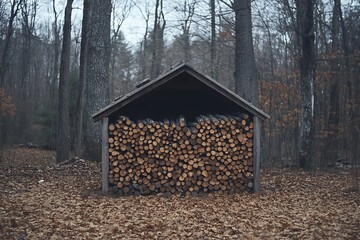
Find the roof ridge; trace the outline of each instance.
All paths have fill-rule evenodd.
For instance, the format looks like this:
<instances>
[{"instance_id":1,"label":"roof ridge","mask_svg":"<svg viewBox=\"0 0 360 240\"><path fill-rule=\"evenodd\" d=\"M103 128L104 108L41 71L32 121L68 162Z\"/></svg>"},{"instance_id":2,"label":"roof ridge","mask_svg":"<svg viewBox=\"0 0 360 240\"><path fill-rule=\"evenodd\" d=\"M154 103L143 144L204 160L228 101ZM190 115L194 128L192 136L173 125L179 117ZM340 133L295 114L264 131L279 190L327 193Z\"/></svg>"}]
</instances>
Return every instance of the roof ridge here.
<instances>
[{"instance_id":1,"label":"roof ridge","mask_svg":"<svg viewBox=\"0 0 360 240\"><path fill-rule=\"evenodd\" d=\"M180 61L174 65L166 72L162 74L156 78L152 80L148 81L143 80L144 83L139 87L119 98L92 115L93 121L97 121L104 117L108 116L118 110L135 100L143 95L142 91L149 92L153 90L177 76L185 72L191 75L196 79L214 90L220 94L224 97L235 103L240 107L244 109L254 115L259 117L263 119L269 118L269 115L264 112L259 108L250 102L244 99L209 76L194 69L191 65L184 61Z\"/></svg>"}]
</instances>

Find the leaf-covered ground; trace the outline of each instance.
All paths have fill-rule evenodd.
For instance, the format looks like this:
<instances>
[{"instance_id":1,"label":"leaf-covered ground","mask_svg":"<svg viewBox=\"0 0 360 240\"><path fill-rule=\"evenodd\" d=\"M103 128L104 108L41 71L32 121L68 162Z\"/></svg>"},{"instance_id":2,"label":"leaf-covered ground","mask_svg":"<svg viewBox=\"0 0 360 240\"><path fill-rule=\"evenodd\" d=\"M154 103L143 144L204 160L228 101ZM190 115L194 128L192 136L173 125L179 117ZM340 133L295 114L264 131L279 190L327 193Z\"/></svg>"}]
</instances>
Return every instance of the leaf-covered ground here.
<instances>
[{"instance_id":1,"label":"leaf-covered ground","mask_svg":"<svg viewBox=\"0 0 360 240\"><path fill-rule=\"evenodd\" d=\"M359 192L349 191L352 182L351 175L343 170L332 173L295 171L289 170L268 170L262 172L262 189L260 194L245 193L232 195L211 194L198 197L181 197L143 196L121 197L112 195L106 196L100 194L100 165L80 160L64 165L55 165L54 152L20 148L13 148L4 150L0 164L0 239L172 239L360 239L360 201Z\"/></svg>"}]
</instances>

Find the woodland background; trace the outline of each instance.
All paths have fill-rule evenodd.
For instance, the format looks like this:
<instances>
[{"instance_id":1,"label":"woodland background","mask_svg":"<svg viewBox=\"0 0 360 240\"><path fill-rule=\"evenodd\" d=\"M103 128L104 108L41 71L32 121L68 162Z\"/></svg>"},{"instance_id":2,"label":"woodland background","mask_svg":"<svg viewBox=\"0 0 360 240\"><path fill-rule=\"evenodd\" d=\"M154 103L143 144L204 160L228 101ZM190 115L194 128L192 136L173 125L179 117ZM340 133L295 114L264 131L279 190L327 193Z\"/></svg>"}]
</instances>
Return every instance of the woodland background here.
<instances>
[{"instance_id":1,"label":"woodland background","mask_svg":"<svg viewBox=\"0 0 360 240\"><path fill-rule=\"evenodd\" d=\"M157 0L125 1L67 1L67 8L58 1L24 0L7 0L0 3L0 145L29 143L54 149L62 141L68 139L70 149L77 155L94 156L94 152L85 151L87 135L96 134L89 116L113 99L134 89L137 84L147 77L154 78L181 60L187 61L197 69L209 75L231 90L235 90L235 21L234 6L231 1L195 0L161 1ZM325 168L333 166L338 162L359 162L360 92L360 1L322 0L313 0L309 6L313 15L312 30L314 79L313 92L314 142L312 168ZM302 1L288 0L256 0L251 2L253 43L259 82L259 107L272 117L262 124L262 166L271 167L298 166L299 126L301 103L300 93L301 73L299 62L301 47L301 21ZM144 21L143 36L141 42L130 42L121 24L134 9L140 12ZM110 38L104 41L110 46L103 51L91 48L97 40L83 33L88 28L93 28L86 17L92 17L92 23L98 23L97 29L109 33ZM67 136L62 140L57 135L59 121L64 113L69 114L68 122L60 121L69 127ZM108 68L99 73L92 72L98 63L95 56L108 55ZM82 23L73 20L69 14L73 8L84 13ZM69 66L67 86L61 84L61 66ZM43 5L48 5L53 10L47 20L38 13ZM89 53L81 53L81 46L88 36ZM104 92L104 99L94 98L93 89ZM61 64L61 54L67 54L69 62ZM59 111L59 101L69 110ZM107 21L100 20L107 15ZM171 12L172 18L167 19Z\"/></svg>"}]
</instances>

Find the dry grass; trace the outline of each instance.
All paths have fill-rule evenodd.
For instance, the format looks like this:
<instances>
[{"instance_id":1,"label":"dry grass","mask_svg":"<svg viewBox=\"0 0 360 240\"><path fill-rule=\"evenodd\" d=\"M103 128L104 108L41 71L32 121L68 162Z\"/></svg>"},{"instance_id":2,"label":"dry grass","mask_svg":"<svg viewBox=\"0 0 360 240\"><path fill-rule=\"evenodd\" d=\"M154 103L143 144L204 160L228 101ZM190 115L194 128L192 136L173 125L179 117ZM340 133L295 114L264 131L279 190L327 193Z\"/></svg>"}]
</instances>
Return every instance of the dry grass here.
<instances>
[{"instance_id":1,"label":"dry grass","mask_svg":"<svg viewBox=\"0 0 360 240\"><path fill-rule=\"evenodd\" d=\"M211 194L199 197L184 197L172 196L168 198L157 196L134 196L130 197L104 196L99 193L100 185L100 168L98 164L87 162L75 162L69 165L60 166L55 164L52 152L28 149L12 149L10 158L0 163L0 239L108 239L112 238L119 239L360 239L359 231L360 201L359 192L349 192L350 175L346 172L332 173L312 173L300 171L280 170L263 171L262 176L262 189L260 194L250 194L246 193L231 195Z\"/></svg>"}]
</instances>

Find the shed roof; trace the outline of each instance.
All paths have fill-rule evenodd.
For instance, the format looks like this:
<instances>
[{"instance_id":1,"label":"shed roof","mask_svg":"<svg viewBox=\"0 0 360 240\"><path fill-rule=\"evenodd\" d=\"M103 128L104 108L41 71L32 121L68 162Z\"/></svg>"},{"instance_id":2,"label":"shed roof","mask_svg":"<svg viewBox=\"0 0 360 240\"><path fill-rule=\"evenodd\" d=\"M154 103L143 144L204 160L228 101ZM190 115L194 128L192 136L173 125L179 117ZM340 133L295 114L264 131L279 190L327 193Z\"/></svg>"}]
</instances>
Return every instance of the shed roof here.
<instances>
[{"instance_id":1,"label":"shed roof","mask_svg":"<svg viewBox=\"0 0 360 240\"><path fill-rule=\"evenodd\" d=\"M220 84L210 77L196 70L187 63L185 62L175 66L165 73L154 80L150 81L138 88L133 91L114 101L110 104L92 115L94 121L97 121L103 118L111 115L117 111L125 107L135 101L141 98L146 94L151 92L159 88L165 84L185 74L192 77L192 81L196 80L204 85L205 85L220 95L233 103L240 108L261 119L269 118L269 115L264 112L236 94Z\"/></svg>"}]
</instances>

